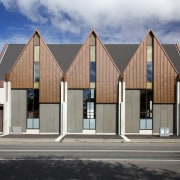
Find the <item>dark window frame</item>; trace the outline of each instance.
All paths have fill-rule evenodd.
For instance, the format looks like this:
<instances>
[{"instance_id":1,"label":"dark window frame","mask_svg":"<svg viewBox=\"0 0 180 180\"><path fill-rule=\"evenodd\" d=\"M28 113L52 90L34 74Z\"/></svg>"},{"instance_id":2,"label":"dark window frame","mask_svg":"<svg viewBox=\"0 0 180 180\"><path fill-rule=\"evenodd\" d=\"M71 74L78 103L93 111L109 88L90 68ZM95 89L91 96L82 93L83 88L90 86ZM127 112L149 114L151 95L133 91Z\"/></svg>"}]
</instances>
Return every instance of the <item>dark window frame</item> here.
<instances>
[{"instance_id":1,"label":"dark window frame","mask_svg":"<svg viewBox=\"0 0 180 180\"><path fill-rule=\"evenodd\" d=\"M34 123L35 125L34 120L35 122L38 118L39 120L39 113L40 115L39 110L40 110L39 105L39 89L27 89L27 111L26 124L26 128L29 129L39 129L41 127L35 128L34 127L34 124L33 126L32 128L28 128L28 122L31 118L33 122L33 125ZM38 122L39 124L40 127L40 121Z\"/></svg>"},{"instance_id":2,"label":"dark window frame","mask_svg":"<svg viewBox=\"0 0 180 180\"><path fill-rule=\"evenodd\" d=\"M152 89L143 89L141 90L140 91L140 118L139 129L142 130L152 130L153 126L153 91ZM146 124L145 128L141 128L141 121L146 121ZM150 128L148 128L147 123L148 125L147 121L148 121L151 120L152 122L151 121L152 127ZM151 101L151 105L150 103Z\"/></svg>"}]
</instances>

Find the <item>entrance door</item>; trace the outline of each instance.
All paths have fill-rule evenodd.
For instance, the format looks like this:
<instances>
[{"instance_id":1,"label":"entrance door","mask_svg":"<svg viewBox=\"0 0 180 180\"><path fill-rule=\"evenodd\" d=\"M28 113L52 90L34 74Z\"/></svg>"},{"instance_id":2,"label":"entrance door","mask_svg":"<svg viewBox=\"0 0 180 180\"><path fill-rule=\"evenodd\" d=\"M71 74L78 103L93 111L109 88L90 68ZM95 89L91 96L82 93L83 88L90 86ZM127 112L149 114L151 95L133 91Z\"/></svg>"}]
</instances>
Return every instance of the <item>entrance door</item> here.
<instances>
[{"instance_id":1,"label":"entrance door","mask_svg":"<svg viewBox=\"0 0 180 180\"><path fill-rule=\"evenodd\" d=\"M0 132L3 132L3 106L0 105Z\"/></svg>"}]
</instances>

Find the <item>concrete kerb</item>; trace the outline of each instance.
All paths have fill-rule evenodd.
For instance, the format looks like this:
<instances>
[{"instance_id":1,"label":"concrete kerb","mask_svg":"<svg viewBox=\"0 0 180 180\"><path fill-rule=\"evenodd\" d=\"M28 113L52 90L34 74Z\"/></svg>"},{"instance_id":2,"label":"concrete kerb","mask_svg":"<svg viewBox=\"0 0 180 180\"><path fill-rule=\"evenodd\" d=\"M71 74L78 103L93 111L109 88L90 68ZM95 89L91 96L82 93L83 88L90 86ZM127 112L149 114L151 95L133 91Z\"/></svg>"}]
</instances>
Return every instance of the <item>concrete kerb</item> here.
<instances>
[{"instance_id":1,"label":"concrete kerb","mask_svg":"<svg viewBox=\"0 0 180 180\"><path fill-rule=\"evenodd\" d=\"M65 138L65 136L60 135L59 137L55 138L44 138L46 137L42 138L11 138L3 137L3 135L0 135L0 143L39 143L78 143L180 143L180 138L164 138L166 139L160 138L156 138L158 139L152 138L130 138L124 135L121 135L119 139L107 138L69 138Z\"/></svg>"},{"instance_id":2,"label":"concrete kerb","mask_svg":"<svg viewBox=\"0 0 180 180\"><path fill-rule=\"evenodd\" d=\"M131 141L129 142L134 143L180 143L180 139L131 139Z\"/></svg>"}]
</instances>

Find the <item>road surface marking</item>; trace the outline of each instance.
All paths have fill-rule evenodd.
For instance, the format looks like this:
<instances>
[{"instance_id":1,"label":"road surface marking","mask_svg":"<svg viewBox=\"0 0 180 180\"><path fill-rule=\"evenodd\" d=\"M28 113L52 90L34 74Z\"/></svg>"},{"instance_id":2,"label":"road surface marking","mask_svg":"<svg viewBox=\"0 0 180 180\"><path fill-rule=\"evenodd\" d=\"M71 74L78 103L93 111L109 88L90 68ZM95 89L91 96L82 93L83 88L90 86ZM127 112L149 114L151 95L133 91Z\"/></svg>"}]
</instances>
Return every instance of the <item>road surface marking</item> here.
<instances>
[{"instance_id":1,"label":"road surface marking","mask_svg":"<svg viewBox=\"0 0 180 180\"><path fill-rule=\"evenodd\" d=\"M82 150L74 149L76 150L62 149L51 149L53 150L49 149L0 149L0 152L126 152L143 153L180 153L180 150L93 150L87 149L89 150L85 149L83 150L81 149Z\"/></svg>"},{"instance_id":2,"label":"road surface marking","mask_svg":"<svg viewBox=\"0 0 180 180\"><path fill-rule=\"evenodd\" d=\"M180 160L174 159L141 159L125 158L35 158L31 157L33 158L0 158L0 161L75 161L73 160L81 161L79 160L84 161L129 161L146 162L180 162Z\"/></svg>"}]
</instances>

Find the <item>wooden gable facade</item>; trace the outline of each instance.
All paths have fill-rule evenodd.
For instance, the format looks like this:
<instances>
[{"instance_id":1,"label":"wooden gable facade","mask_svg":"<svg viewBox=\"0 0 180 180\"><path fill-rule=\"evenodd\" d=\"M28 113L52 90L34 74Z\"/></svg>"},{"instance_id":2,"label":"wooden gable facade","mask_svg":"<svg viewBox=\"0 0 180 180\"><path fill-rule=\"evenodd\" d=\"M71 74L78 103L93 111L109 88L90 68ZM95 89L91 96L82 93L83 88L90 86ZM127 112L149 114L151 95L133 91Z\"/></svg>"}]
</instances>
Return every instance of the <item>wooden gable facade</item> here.
<instances>
[{"instance_id":1,"label":"wooden gable facade","mask_svg":"<svg viewBox=\"0 0 180 180\"><path fill-rule=\"evenodd\" d=\"M90 87L90 82L89 78L90 70L89 72L90 63L89 65L90 53L90 36L81 47L78 52L69 68L68 69L65 75L65 79L68 83L68 88L73 89L85 89Z\"/></svg>"},{"instance_id":2,"label":"wooden gable facade","mask_svg":"<svg viewBox=\"0 0 180 180\"><path fill-rule=\"evenodd\" d=\"M95 84L96 92L96 103L117 103L117 99L118 95L117 96L118 88L118 84L120 72L113 61L107 50L98 37L95 31L92 31L85 42L80 49L68 70L67 70L65 78L67 80L68 84L68 88L73 89L83 89L90 88L90 47L92 44L92 36L95 37L95 44L96 48L95 52L96 62L96 80Z\"/></svg>"},{"instance_id":3,"label":"wooden gable facade","mask_svg":"<svg viewBox=\"0 0 180 180\"><path fill-rule=\"evenodd\" d=\"M152 38L152 49L153 67L152 65L153 79L152 85L153 93L153 102L162 104L165 103L173 103L175 102L175 98L174 94L175 90L175 84L176 80L177 72L170 59L166 53L162 46L157 39L152 31L150 30L140 45L127 66L124 71L123 73L124 75L124 79L126 83L126 88L129 89L147 89L147 59L148 55L147 53L147 49L149 38Z\"/></svg>"},{"instance_id":4,"label":"wooden gable facade","mask_svg":"<svg viewBox=\"0 0 180 180\"><path fill-rule=\"evenodd\" d=\"M10 71L8 75L8 81L11 81L13 90L14 89L33 89L34 87L34 56L35 52L34 46L39 46L39 98L39 102L42 103L59 103L60 101L60 83L63 76L63 72L48 47L43 40L40 35L38 31L35 31L35 32L28 43L24 48L23 50L17 59L16 62Z\"/></svg>"},{"instance_id":5,"label":"wooden gable facade","mask_svg":"<svg viewBox=\"0 0 180 180\"><path fill-rule=\"evenodd\" d=\"M96 76L96 102L99 103L117 103L118 97L118 85L120 74L120 72L107 50L99 38L97 36L96 41L97 50L96 53L97 62Z\"/></svg>"},{"instance_id":6,"label":"wooden gable facade","mask_svg":"<svg viewBox=\"0 0 180 180\"><path fill-rule=\"evenodd\" d=\"M33 36L24 48L17 59L14 65L11 69L8 75L8 81L11 81L11 87L14 89L28 89L33 88L33 72L34 74L33 65L33 47L34 45Z\"/></svg>"},{"instance_id":7,"label":"wooden gable facade","mask_svg":"<svg viewBox=\"0 0 180 180\"><path fill-rule=\"evenodd\" d=\"M154 37L154 78L153 89L154 103L175 103L175 87L176 83L177 71L173 65L170 59L165 51L155 36Z\"/></svg>"}]
</instances>

